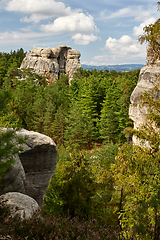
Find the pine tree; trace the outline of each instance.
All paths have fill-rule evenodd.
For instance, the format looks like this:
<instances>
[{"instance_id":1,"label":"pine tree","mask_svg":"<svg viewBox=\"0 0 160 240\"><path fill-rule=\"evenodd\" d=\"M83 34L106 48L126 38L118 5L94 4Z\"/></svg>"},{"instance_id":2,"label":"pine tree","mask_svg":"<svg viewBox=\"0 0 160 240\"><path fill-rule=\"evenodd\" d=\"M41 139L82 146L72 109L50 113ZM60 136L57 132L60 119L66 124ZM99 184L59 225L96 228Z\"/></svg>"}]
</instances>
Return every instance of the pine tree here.
<instances>
[{"instance_id":1,"label":"pine tree","mask_svg":"<svg viewBox=\"0 0 160 240\"><path fill-rule=\"evenodd\" d=\"M67 147L74 148L85 148L89 147L93 140L94 134L94 130L95 130L92 118L91 117L87 112L85 113L82 111L79 105L79 101L72 103L73 104L70 108L70 111L66 123L67 121L67 124L65 134L65 143Z\"/></svg>"}]
</instances>

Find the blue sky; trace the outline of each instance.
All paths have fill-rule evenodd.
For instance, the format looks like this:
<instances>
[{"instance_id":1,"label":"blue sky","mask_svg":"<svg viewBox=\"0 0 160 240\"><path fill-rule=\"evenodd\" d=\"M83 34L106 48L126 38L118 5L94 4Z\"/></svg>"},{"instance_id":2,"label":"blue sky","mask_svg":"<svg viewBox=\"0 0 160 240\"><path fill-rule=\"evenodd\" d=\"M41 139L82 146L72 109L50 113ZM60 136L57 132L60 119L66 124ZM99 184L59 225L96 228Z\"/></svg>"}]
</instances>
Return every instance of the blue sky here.
<instances>
[{"instance_id":1,"label":"blue sky","mask_svg":"<svg viewBox=\"0 0 160 240\"><path fill-rule=\"evenodd\" d=\"M144 26L154 22L158 18L160 17L160 13L157 9L157 1L149 0L91 0L63 0L59 1L53 0L0 0L0 52L8 52L22 48L26 51L30 50L34 47L49 47L53 48L59 45L67 45L81 52L81 63L94 65L117 64L137 63L145 64L146 60L146 44L141 45L137 42L138 36L142 34L143 28Z\"/></svg>"}]
</instances>

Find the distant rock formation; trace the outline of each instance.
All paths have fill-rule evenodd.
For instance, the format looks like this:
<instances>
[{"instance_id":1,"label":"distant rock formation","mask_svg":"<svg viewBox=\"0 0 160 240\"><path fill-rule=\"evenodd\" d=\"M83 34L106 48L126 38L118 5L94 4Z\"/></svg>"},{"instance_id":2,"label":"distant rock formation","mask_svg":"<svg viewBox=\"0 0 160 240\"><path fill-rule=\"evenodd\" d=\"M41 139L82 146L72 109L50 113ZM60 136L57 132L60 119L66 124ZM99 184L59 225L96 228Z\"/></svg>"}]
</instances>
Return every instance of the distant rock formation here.
<instances>
[{"instance_id":1,"label":"distant rock formation","mask_svg":"<svg viewBox=\"0 0 160 240\"><path fill-rule=\"evenodd\" d=\"M139 97L144 91L148 91L149 92L154 88L156 84L156 80L160 77L160 60L156 58L155 59L155 54L156 54L153 49L152 50L150 45L147 50L147 60L146 64L141 70L139 75L139 79L137 85L131 95L130 99L131 103L129 109L129 117L133 120L134 124L134 128L137 129L141 127L147 120L146 116L147 116L148 113L147 106L140 107L139 103L140 101ZM135 144L139 144L139 143L138 139L134 136L133 137L133 141ZM160 91L157 91L157 95L155 97L158 99L160 96ZM156 22L160 22L159 18ZM158 41L157 44L159 44Z\"/></svg>"},{"instance_id":2,"label":"distant rock formation","mask_svg":"<svg viewBox=\"0 0 160 240\"><path fill-rule=\"evenodd\" d=\"M45 135L35 132L23 129L16 132L18 136L19 135L23 137L28 136L28 138L25 142L23 152L18 156L14 159L17 161L13 164L11 169L5 174L3 178L0 182L0 195L9 192L18 192L23 193L31 197L36 200L40 207L42 206L45 194L50 180L56 168L57 160L57 149L56 145L52 139Z\"/></svg>"},{"instance_id":3,"label":"distant rock formation","mask_svg":"<svg viewBox=\"0 0 160 240\"><path fill-rule=\"evenodd\" d=\"M57 80L58 79L60 74L68 74L69 76L69 81L71 81L76 70L81 67L80 60L81 53L77 50L73 50L70 46L62 45L55 48L44 48L38 47L34 48L26 54L26 56L23 61L20 68L33 68L35 72L36 73L40 75L45 76L47 77L49 82L53 82Z\"/></svg>"}]
</instances>

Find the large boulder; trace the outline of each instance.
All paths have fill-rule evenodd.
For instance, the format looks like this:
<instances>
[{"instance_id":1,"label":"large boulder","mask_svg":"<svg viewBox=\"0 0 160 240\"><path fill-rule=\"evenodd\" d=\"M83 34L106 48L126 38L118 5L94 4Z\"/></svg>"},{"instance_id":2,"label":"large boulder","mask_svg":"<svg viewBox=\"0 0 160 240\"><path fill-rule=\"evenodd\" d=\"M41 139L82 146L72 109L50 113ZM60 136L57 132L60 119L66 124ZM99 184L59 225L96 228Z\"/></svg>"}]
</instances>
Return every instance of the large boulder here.
<instances>
[{"instance_id":1,"label":"large boulder","mask_svg":"<svg viewBox=\"0 0 160 240\"><path fill-rule=\"evenodd\" d=\"M27 137L23 146L23 151L18 155L14 156L16 162L10 166L9 170L5 174L3 178L0 182L0 195L9 192L17 192L24 193L36 200L40 207L42 206L44 197L50 180L56 168L57 160L57 149L56 145L53 140L49 137L45 135L38 133L39 132L28 131L24 129L20 129L22 130L16 132L17 136L22 136L23 138Z\"/></svg>"},{"instance_id":2,"label":"large boulder","mask_svg":"<svg viewBox=\"0 0 160 240\"><path fill-rule=\"evenodd\" d=\"M80 60L79 61L80 55L79 51L75 50L72 50L71 47L65 45L61 45L55 48L42 48L38 47L34 48L26 54L26 56L23 61L20 68L33 68L35 72L36 73L40 75L45 76L47 77L49 82L53 82L57 80L58 79L60 74L68 74L69 76L69 80L73 79L73 75L76 70L81 67Z\"/></svg>"},{"instance_id":3,"label":"large boulder","mask_svg":"<svg viewBox=\"0 0 160 240\"><path fill-rule=\"evenodd\" d=\"M19 131L18 130L17 134L23 137L28 136L28 138L23 146L24 148L20 155L19 156L25 172L26 180L26 194L36 200L40 207L42 206L44 198L50 179L52 176L56 168L57 160L57 149L56 145L53 140L49 137L45 135L35 132L23 129Z\"/></svg>"},{"instance_id":4,"label":"large boulder","mask_svg":"<svg viewBox=\"0 0 160 240\"><path fill-rule=\"evenodd\" d=\"M34 213L38 211L39 209L39 207L36 201L32 198L24 194L16 192L9 192L0 196L0 208L8 210L9 212L10 217L14 218L17 214L22 220L24 219L28 219L32 217Z\"/></svg>"}]
</instances>

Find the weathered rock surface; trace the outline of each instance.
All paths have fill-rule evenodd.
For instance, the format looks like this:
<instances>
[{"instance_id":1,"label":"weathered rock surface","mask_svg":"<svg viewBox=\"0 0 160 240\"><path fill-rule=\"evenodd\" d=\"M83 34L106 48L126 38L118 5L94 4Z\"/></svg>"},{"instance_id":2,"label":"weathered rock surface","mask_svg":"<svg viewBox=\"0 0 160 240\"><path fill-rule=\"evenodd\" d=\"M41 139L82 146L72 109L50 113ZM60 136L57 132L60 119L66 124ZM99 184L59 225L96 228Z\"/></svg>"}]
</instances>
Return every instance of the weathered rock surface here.
<instances>
[{"instance_id":1,"label":"weathered rock surface","mask_svg":"<svg viewBox=\"0 0 160 240\"><path fill-rule=\"evenodd\" d=\"M0 195L9 192L17 192L24 193L36 200L40 207L42 206L44 197L46 191L50 180L56 168L57 160L57 149L56 145L53 140L49 137L45 135L35 132L23 129L16 132L16 134L23 137L28 136L22 152L15 158L16 162L12 166L11 170L8 171L4 176L3 180L0 181Z\"/></svg>"},{"instance_id":2,"label":"weathered rock surface","mask_svg":"<svg viewBox=\"0 0 160 240\"><path fill-rule=\"evenodd\" d=\"M32 217L35 212L39 210L39 207L36 201L32 198L24 194L16 192L9 192L0 196L0 207L3 208L7 208L9 211L12 218L18 214L18 216L22 219L28 219Z\"/></svg>"},{"instance_id":3,"label":"weathered rock surface","mask_svg":"<svg viewBox=\"0 0 160 240\"><path fill-rule=\"evenodd\" d=\"M74 72L79 68L81 67L80 60L80 56L81 56L80 52L76 50L72 50L70 46L62 45L55 48L44 48L38 47L34 48L26 54L26 56L23 61L21 65L21 68L33 68L35 72L36 73L40 75L45 76L48 78L49 82L53 82L56 81L61 73L70 75L69 76L69 80L72 80Z\"/></svg>"},{"instance_id":4,"label":"weathered rock surface","mask_svg":"<svg viewBox=\"0 0 160 240\"><path fill-rule=\"evenodd\" d=\"M140 102L139 96L145 91L146 91L150 92L155 86L156 85L156 81L159 77L160 69L160 63L153 63L155 64L150 64L143 67L140 72L139 77L139 79L137 85L131 95L130 99L131 103L129 109L129 117L133 120L135 129L138 129L147 122L148 108L146 105L140 106L139 102ZM138 139L134 136L133 137L133 143L139 145L140 143ZM156 94L155 98L159 98L160 96L160 91L157 91L157 96ZM149 146L146 142L146 146L148 146L149 148Z\"/></svg>"},{"instance_id":5,"label":"weathered rock surface","mask_svg":"<svg viewBox=\"0 0 160 240\"><path fill-rule=\"evenodd\" d=\"M45 193L47 189L50 179L52 176L56 168L57 160L57 149L56 145L53 140L49 137L45 135L35 132L23 129L19 131L18 130L17 134L22 136L23 137L28 136L28 140L27 138L26 143L24 146L24 150L19 156L24 169L26 178L26 194L31 197L35 199L38 203L40 207L42 206L44 198Z\"/></svg>"},{"instance_id":6,"label":"weathered rock surface","mask_svg":"<svg viewBox=\"0 0 160 240\"><path fill-rule=\"evenodd\" d=\"M23 166L18 155L15 155L14 158L15 162L4 176L2 180L0 182L0 195L1 195L8 192L16 192L25 193L26 177Z\"/></svg>"},{"instance_id":7,"label":"weathered rock surface","mask_svg":"<svg viewBox=\"0 0 160 240\"><path fill-rule=\"evenodd\" d=\"M150 47L149 45L147 52L147 60L146 64L141 70L139 75L139 79L137 85L131 95L130 99L131 103L129 109L129 117L133 120L134 124L134 128L137 129L141 127L147 120L147 115L148 113L147 106L140 106L139 102L140 102L139 96L145 91L149 92L155 87L157 83L156 82L157 80L160 76L160 60L155 58L154 51L151 51ZM135 136L133 136L133 141L135 144L139 144L139 142ZM159 90L154 97L157 99L160 97L160 90ZM160 19L156 20L160 22Z\"/></svg>"}]
</instances>

